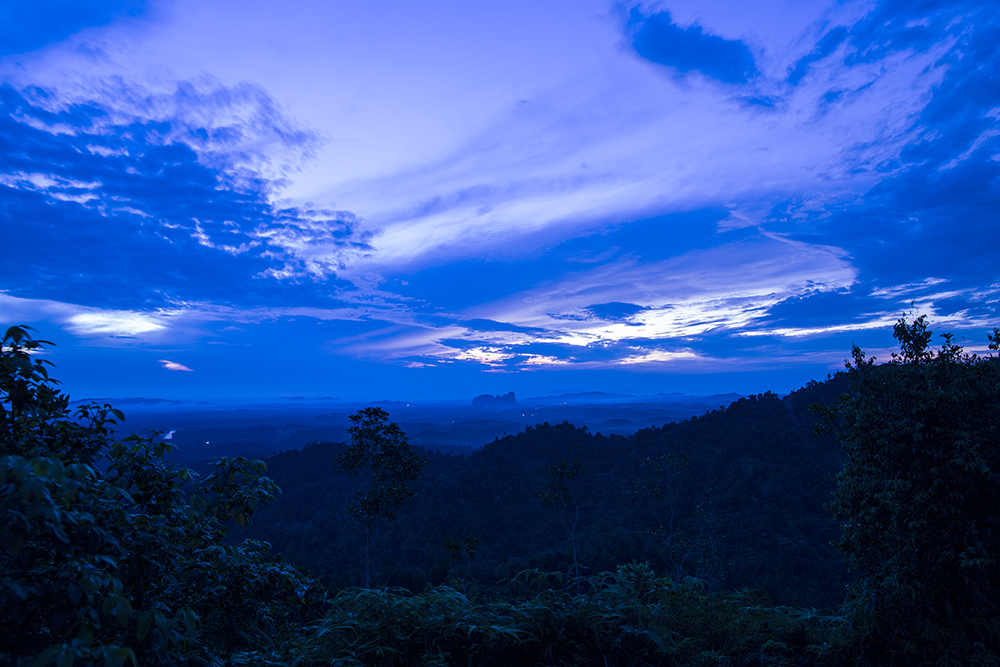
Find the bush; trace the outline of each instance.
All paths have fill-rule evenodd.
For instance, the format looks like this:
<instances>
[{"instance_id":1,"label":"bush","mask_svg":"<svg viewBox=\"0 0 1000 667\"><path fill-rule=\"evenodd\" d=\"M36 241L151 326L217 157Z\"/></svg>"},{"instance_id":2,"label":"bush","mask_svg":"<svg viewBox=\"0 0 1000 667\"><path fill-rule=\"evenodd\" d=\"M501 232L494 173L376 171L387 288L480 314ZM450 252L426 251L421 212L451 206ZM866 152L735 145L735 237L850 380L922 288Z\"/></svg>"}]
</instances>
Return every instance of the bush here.
<instances>
[{"instance_id":1,"label":"bush","mask_svg":"<svg viewBox=\"0 0 1000 667\"><path fill-rule=\"evenodd\" d=\"M771 607L750 591L721 595L706 595L704 582L692 578L679 582L656 577L646 564L633 564L590 578L564 579L562 575L528 570L506 584L520 595L507 600L475 601L449 587L436 587L414 596L403 590L354 589L341 592L297 664L304 665L402 666L407 665L639 665L832 665L827 647L842 622L838 617L821 616L811 611Z\"/></svg>"}]
</instances>

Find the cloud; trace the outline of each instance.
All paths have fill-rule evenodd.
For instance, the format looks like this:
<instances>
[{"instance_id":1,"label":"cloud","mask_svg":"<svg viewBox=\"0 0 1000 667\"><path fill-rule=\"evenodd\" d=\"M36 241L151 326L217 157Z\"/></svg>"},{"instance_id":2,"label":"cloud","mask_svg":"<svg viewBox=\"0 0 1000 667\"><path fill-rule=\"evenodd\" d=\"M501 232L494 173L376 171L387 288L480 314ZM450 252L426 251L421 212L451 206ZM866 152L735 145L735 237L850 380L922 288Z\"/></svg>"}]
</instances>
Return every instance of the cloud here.
<instances>
[{"instance_id":1,"label":"cloud","mask_svg":"<svg viewBox=\"0 0 1000 667\"><path fill-rule=\"evenodd\" d=\"M723 82L733 84L745 83L759 73L752 53L745 43L738 40L729 40L705 32L701 26L695 25L683 28L674 23L669 12L644 15L639 8L632 8L628 26L631 32L633 48L641 56L655 63L673 68L682 73L697 71Z\"/></svg>"},{"instance_id":2,"label":"cloud","mask_svg":"<svg viewBox=\"0 0 1000 667\"><path fill-rule=\"evenodd\" d=\"M793 87L785 81L793 61L768 64L775 77L761 71L737 94L700 77L681 81L612 58L584 78L587 85L568 84L534 92L528 99L498 110L485 129L469 134L456 148L445 150L416 165L387 165L385 174L331 185L323 196L350 203L375 231L369 241L371 252L352 257L343 276L371 270L387 275L474 258L517 260L577 236L672 213L727 206L733 211L725 229L768 223L773 207L793 197L825 208L856 200L895 167L906 147L926 136L915 120L948 70L940 61L953 37L949 34L923 51L885 51L880 59L844 64L850 50L846 47L810 63L809 74ZM601 254L588 247L580 256L588 260ZM767 106L746 103L747 96L767 100ZM859 32L848 43L861 45L866 37Z\"/></svg>"},{"instance_id":3,"label":"cloud","mask_svg":"<svg viewBox=\"0 0 1000 667\"><path fill-rule=\"evenodd\" d=\"M93 345L147 346L201 339L248 348L260 332L313 336L332 353L415 368L448 365L506 372L521 369L701 369L723 361L748 364L821 358L831 347L886 327L912 302L942 322L971 327L996 319L1000 249L991 242L1000 205L1000 88L996 12L980 2L835 4L804 22L742 21L739 8L673 3L669 12L636 11L625 25L608 17L577 22L567 43L532 25L544 39L477 54L477 64L445 70L418 66L424 47L402 66L392 51L349 54L364 70L352 88L325 81L312 90L322 134L286 114L276 98L302 101L293 86L223 85L209 78L150 83L140 66L119 65L152 44L135 40L113 52L115 39L139 40L134 33L108 31L103 55L80 61L86 35L31 59L6 59L4 72L20 85L0 87L0 223L12 252L0 254L0 315L39 314ZM229 81L273 75L207 51L191 60ZM514 51L522 59L495 77L481 74ZM74 81L60 73L64 65L89 71ZM776 6L744 10L756 14L800 11ZM451 46L436 52L450 68ZM33 86L38 71L54 85Z\"/></svg>"},{"instance_id":4,"label":"cloud","mask_svg":"<svg viewBox=\"0 0 1000 667\"><path fill-rule=\"evenodd\" d=\"M278 210L273 220L259 226L252 234L256 239L267 243L269 256L282 261L282 266L270 268L264 271L264 275L280 278L310 277L316 280L324 280L343 272L353 260L371 255L371 231L358 231L359 221L351 212L320 209L291 209ZM370 290L373 286L371 280L355 276L354 284Z\"/></svg>"},{"instance_id":5,"label":"cloud","mask_svg":"<svg viewBox=\"0 0 1000 667\"><path fill-rule=\"evenodd\" d=\"M277 115L276 105L256 88L199 90L183 83L174 97L159 99L139 89L133 92L135 113L122 111L130 105L120 101L116 110L84 102L70 103L37 89L24 94L7 85L0 87L0 149L6 157L0 172L0 191L5 203L0 215L6 241L20 250L0 258L0 284L12 294L88 303L98 307L166 306L172 300L227 300L238 290L244 302L288 301L291 292L299 303L328 301L329 288L313 291L292 284L304 279L337 282L337 274L351 256L367 252L370 233L358 230L358 221L351 213L318 208L276 207L266 199L273 183L254 173L254 146L278 142L289 147L308 145L310 140ZM155 108L136 115L147 101ZM168 107L157 118L156 105ZM210 125L199 128L196 121L203 119ZM122 88L121 97L128 98L130 90Z\"/></svg>"},{"instance_id":6,"label":"cloud","mask_svg":"<svg viewBox=\"0 0 1000 667\"><path fill-rule=\"evenodd\" d=\"M47 319L56 322L75 335L83 337L112 338L125 338L148 337L167 332L172 323L178 316L177 311L164 311L143 312L131 310L108 310L51 300L19 298L0 291L0 321L11 323Z\"/></svg>"},{"instance_id":7,"label":"cloud","mask_svg":"<svg viewBox=\"0 0 1000 667\"><path fill-rule=\"evenodd\" d=\"M87 134L92 141L80 147L103 157L135 155L135 151L120 142L123 131L140 130L136 140L153 145L182 144L195 152L201 164L217 172L225 185L250 193L271 191L289 176L300 171L303 161L310 159L322 144L317 132L301 127L283 112L279 104L261 87L247 82L226 86L203 74L197 81L182 80L150 88L113 76L75 84L65 80L57 91L35 86L24 87L21 92L29 106L22 106L18 120L38 129L65 135ZM132 145L141 152L142 143Z\"/></svg>"},{"instance_id":8,"label":"cloud","mask_svg":"<svg viewBox=\"0 0 1000 667\"><path fill-rule=\"evenodd\" d=\"M645 262L624 258L574 273L498 301L469 308L465 314L473 320L454 318L442 326L419 320L411 327L384 331L377 337L362 335L344 342L352 353L413 362L463 361L498 367L529 368L556 364L590 368L689 362L705 358L691 342L704 337L752 329L767 318L769 308L798 295L850 288L857 274L838 249L807 244L772 235L742 232L744 238L706 250L695 250L667 260Z\"/></svg>"},{"instance_id":9,"label":"cloud","mask_svg":"<svg viewBox=\"0 0 1000 667\"><path fill-rule=\"evenodd\" d=\"M172 302L171 307L127 310L106 309L56 300L20 298L0 291L0 324L5 325L46 320L78 337L87 339L90 344L120 347L133 346L192 344L200 339L209 339L208 344L218 344L257 325L300 320L343 324L369 330L389 324L396 327L420 325L421 317L388 304L366 304L329 308L319 308L304 306L268 307L239 307L208 302Z\"/></svg>"},{"instance_id":10,"label":"cloud","mask_svg":"<svg viewBox=\"0 0 1000 667\"><path fill-rule=\"evenodd\" d=\"M924 76L933 76L936 85L927 89L919 107L908 110L913 128L896 156L872 167L876 180L868 190L844 200L806 209L802 202L788 201L785 216L778 215L768 222L768 228L843 247L854 259L863 279L885 286L919 283L930 275L949 282L955 289L974 289L993 282L1000 259L1000 246L982 241L995 235L1000 199L1000 163L993 157L1000 153L1000 124L996 110L1000 107L1000 54L995 50L1000 16L976 2L939 4L881 3L850 29L846 48L838 57L848 72L891 60L917 62L931 53L935 60ZM808 76L799 86L807 86Z\"/></svg>"},{"instance_id":11,"label":"cloud","mask_svg":"<svg viewBox=\"0 0 1000 667\"><path fill-rule=\"evenodd\" d=\"M645 307L630 303L614 302L600 304L593 304L586 309L598 318L608 320L627 320L638 313L643 311Z\"/></svg>"},{"instance_id":12,"label":"cloud","mask_svg":"<svg viewBox=\"0 0 1000 667\"><path fill-rule=\"evenodd\" d=\"M788 82L792 85L797 85L807 73L810 65L831 55L845 40L849 31L846 26L834 26L822 37L811 52L797 61L788 77Z\"/></svg>"},{"instance_id":13,"label":"cloud","mask_svg":"<svg viewBox=\"0 0 1000 667\"><path fill-rule=\"evenodd\" d=\"M165 326L148 315L132 312L87 312L70 316L66 321L67 329L80 336L108 336L131 337L163 330Z\"/></svg>"},{"instance_id":14,"label":"cloud","mask_svg":"<svg viewBox=\"0 0 1000 667\"><path fill-rule=\"evenodd\" d=\"M162 359L158 361L161 363L165 369L173 371L184 371L193 372L193 369L189 368L182 364L168 360Z\"/></svg>"}]
</instances>

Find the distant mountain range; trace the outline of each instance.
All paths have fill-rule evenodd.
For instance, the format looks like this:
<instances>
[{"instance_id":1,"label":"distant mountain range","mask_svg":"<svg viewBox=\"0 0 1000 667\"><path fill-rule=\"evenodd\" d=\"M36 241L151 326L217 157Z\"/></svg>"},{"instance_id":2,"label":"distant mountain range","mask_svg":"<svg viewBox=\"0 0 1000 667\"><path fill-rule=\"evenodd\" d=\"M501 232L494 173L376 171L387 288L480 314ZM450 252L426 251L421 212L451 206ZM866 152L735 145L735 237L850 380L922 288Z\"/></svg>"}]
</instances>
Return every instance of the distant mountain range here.
<instances>
[{"instance_id":1,"label":"distant mountain range","mask_svg":"<svg viewBox=\"0 0 1000 667\"><path fill-rule=\"evenodd\" d=\"M253 399L179 400L174 399L137 397L115 398L111 397L89 398L71 401L72 406L93 403L124 407L191 410L222 409L280 410L285 408L334 406L345 409L374 405L390 408L403 408L420 405L425 408L469 405L463 401L446 400L434 401L373 400L369 401L348 400L328 396L316 398L296 396ZM479 395L472 400L472 406L479 407L521 408L535 406L627 404L635 405L694 404L719 407L744 397L740 394L732 393L705 396L691 395L677 392L642 395L589 391L515 399L514 391L503 395Z\"/></svg>"},{"instance_id":2,"label":"distant mountain range","mask_svg":"<svg viewBox=\"0 0 1000 667\"><path fill-rule=\"evenodd\" d=\"M188 402L157 398L131 397L133 398L90 398L70 401L70 405L73 406L94 403L101 405L108 404L117 407L128 405L164 406L189 405L193 403Z\"/></svg>"}]
</instances>

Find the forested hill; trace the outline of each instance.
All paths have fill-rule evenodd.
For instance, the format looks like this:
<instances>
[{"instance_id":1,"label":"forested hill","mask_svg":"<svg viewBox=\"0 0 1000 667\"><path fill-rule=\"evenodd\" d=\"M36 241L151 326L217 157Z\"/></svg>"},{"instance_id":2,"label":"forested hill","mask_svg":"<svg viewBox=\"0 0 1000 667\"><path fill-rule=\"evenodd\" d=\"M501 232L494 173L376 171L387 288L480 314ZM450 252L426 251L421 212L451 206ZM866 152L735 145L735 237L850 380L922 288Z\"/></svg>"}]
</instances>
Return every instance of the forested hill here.
<instances>
[{"instance_id":1,"label":"forested hill","mask_svg":"<svg viewBox=\"0 0 1000 667\"><path fill-rule=\"evenodd\" d=\"M806 406L819 402L829 404L848 388L845 375L839 375L781 398L772 393L749 397L702 416L640 431L629 437L596 435L568 423L537 425L485 445L467 457L420 451L428 461L414 498L402 508L396 521L381 524L373 557L373 582L416 590L446 581L463 586L488 586L528 568L568 572L573 569L573 543L581 574L597 573L634 560L645 561L663 575L696 576L717 588L761 587L775 603L828 608L841 602L848 573L833 545L839 530L825 504L831 499L833 476L843 465L842 454L831 439L813 436L813 417ZM346 511L355 489L353 478L336 471L336 458L346 444L320 442L268 458L269 475L284 493L256 513L253 526L232 535L237 540L250 535L267 541L288 560L319 576L331 589L359 584L363 579L365 539L362 527ZM559 502L546 504L539 499L556 479L552 466L581 463L578 476L563 480L567 494Z\"/></svg>"}]
</instances>

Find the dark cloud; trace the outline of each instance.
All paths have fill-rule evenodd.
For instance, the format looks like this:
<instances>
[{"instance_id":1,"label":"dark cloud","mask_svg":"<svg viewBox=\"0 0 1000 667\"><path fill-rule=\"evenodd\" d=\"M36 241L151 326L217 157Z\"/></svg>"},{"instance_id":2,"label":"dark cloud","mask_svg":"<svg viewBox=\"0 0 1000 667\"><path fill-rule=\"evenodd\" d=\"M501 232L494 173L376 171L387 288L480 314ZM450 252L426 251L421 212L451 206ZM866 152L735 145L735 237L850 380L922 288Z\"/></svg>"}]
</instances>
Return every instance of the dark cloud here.
<instances>
[{"instance_id":1,"label":"dark cloud","mask_svg":"<svg viewBox=\"0 0 1000 667\"><path fill-rule=\"evenodd\" d=\"M46 91L32 90L27 96L6 85L0 89L0 155L5 156L0 172L0 220L8 250L0 254L0 286L14 296L52 299L102 307L157 307L177 301L210 301L246 305L281 301L294 288L298 301L321 301L332 285L297 288L288 280L274 280L274 272L296 280L330 276L337 267L319 275L295 250L303 244L321 237L331 256L341 251L364 251L366 238L355 231L356 221L349 213L290 209L276 210L266 200L273 183L244 166L237 184L223 166L213 163L178 137L198 133L190 123L136 119L115 123L107 110L96 104L51 105ZM217 148L224 142L211 136L216 130L206 129L203 137ZM265 109L254 122L274 111Z\"/></svg>"},{"instance_id":2,"label":"dark cloud","mask_svg":"<svg viewBox=\"0 0 1000 667\"><path fill-rule=\"evenodd\" d=\"M78 0L32 0L23 2L13 1L0 3L0 56L28 52L62 40L85 28L106 25L121 17L141 15L146 9L146 0L89 0L85 2Z\"/></svg>"},{"instance_id":3,"label":"dark cloud","mask_svg":"<svg viewBox=\"0 0 1000 667\"><path fill-rule=\"evenodd\" d=\"M639 55L655 63L674 68L682 73L697 71L726 83L736 84L745 83L759 73L752 53L744 42L737 40L729 40L704 32L701 26L693 25L683 29L673 22L668 11L645 16L637 7L630 12L628 27L631 31L633 47Z\"/></svg>"}]
</instances>

